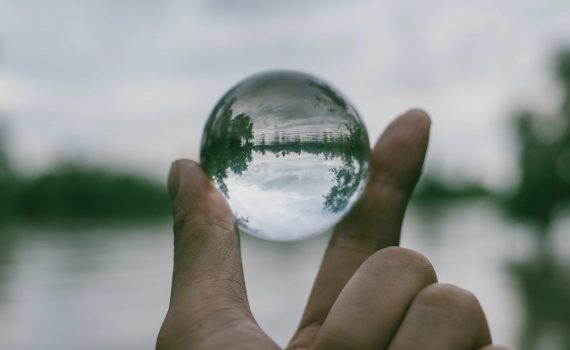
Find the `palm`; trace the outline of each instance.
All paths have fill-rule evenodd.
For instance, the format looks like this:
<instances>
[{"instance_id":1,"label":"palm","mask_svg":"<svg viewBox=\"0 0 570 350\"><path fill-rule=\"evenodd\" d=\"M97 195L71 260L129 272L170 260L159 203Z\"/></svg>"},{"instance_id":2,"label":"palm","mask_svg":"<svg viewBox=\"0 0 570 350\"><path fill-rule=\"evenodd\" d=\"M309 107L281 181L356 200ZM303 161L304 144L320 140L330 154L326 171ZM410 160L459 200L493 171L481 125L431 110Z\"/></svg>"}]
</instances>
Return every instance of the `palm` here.
<instances>
[{"instance_id":1,"label":"palm","mask_svg":"<svg viewBox=\"0 0 570 350\"><path fill-rule=\"evenodd\" d=\"M371 161L371 173L363 195L351 210L335 228L300 324L287 349L347 349L414 348L419 344L426 348L422 338L431 337L433 348L477 348L491 342L483 314L476 301L470 294L451 287L433 285L436 281L435 273L427 260L419 254L402 248L386 248L399 245L400 230L408 200L420 175L429 135L429 119L422 111L411 111L392 122L375 146ZM229 205L203 173L197 164L189 161L177 161L173 166L169 180L169 190L174 203L175 241L174 268L170 307L160 333L157 345L158 349L280 349L257 324L250 310L246 293L239 246L239 237ZM427 315L430 320L443 319L438 329L423 321L422 306L438 304L444 312ZM460 337L448 337L445 325L466 315L471 321L456 332ZM422 331L423 323L430 326Z\"/></svg>"}]
</instances>

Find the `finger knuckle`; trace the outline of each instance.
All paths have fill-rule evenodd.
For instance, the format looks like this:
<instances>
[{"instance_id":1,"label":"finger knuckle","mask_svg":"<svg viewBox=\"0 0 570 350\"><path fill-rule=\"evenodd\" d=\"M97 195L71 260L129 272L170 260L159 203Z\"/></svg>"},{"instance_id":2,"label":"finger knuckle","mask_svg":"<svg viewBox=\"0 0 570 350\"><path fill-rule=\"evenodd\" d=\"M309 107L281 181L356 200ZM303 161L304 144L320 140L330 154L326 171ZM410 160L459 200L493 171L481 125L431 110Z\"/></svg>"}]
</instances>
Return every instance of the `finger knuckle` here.
<instances>
[{"instance_id":1,"label":"finger knuckle","mask_svg":"<svg viewBox=\"0 0 570 350\"><path fill-rule=\"evenodd\" d=\"M177 233L181 231L186 227L189 220L189 215L188 211L183 208L182 206L175 204L172 211L173 211L173 222L174 232Z\"/></svg>"},{"instance_id":2,"label":"finger knuckle","mask_svg":"<svg viewBox=\"0 0 570 350\"><path fill-rule=\"evenodd\" d=\"M385 248L373 254L368 258L367 262L379 270L383 269L388 265L405 273L419 276L426 281L427 285L437 281L436 273L430 261L423 255L413 250L395 246Z\"/></svg>"},{"instance_id":3,"label":"finger knuckle","mask_svg":"<svg viewBox=\"0 0 570 350\"><path fill-rule=\"evenodd\" d=\"M464 315L467 314L478 314L482 312L478 301L474 294L466 290L450 284L439 283L428 286L418 294L417 301L419 304L442 310L451 313Z\"/></svg>"},{"instance_id":4,"label":"finger knuckle","mask_svg":"<svg viewBox=\"0 0 570 350\"><path fill-rule=\"evenodd\" d=\"M235 230L235 219L223 201L221 204L215 201L219 199L213 194L206 194L212 198L202 198L193 201L189 199L182 198L174 202L173 209L173 227L175 235L185 235L189 232L195 232L199 233L203 231L221 231L225 232Z\"/></svg>"}]
</instances>

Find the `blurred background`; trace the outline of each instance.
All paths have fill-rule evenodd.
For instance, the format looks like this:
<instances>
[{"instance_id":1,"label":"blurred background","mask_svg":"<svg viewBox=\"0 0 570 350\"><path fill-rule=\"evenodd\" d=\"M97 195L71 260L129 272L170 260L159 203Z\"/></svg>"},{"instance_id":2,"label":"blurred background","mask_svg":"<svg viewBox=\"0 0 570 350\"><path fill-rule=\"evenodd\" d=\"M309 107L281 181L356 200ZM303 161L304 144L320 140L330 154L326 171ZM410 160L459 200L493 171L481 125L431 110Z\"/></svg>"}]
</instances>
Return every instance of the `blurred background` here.
<instances>
[{"instance_id":1,"label":"blurred background","mask_svg":"<svg viewBox=\"0 0 570 350\"><path fill-rule=\"evenodd\" d=\"M168 303L172 262L172 238L164 183L170 162L176 158L197 158L203 125L216 101L234 83L257 71L285 68L306 71L327 80L344 92L360 111L373 141L394 116L412 107L422 107L432 114L433 126L425 173L405 222L402 245L422 252L433 262L440 279L474 291L486 311L495 342L523 349L570 349L570 218L567 201L570 197L570 31L570 2L515 0L496 2L466 1L302 1L220 0L170 1L0 0L0 349L152 349ZM244 236L242 240L246 279L253 311L262 327L281 344L285 344L299 320L327 241L327 235L296 243L272 243Z\"/></svg>"}]
</instances>

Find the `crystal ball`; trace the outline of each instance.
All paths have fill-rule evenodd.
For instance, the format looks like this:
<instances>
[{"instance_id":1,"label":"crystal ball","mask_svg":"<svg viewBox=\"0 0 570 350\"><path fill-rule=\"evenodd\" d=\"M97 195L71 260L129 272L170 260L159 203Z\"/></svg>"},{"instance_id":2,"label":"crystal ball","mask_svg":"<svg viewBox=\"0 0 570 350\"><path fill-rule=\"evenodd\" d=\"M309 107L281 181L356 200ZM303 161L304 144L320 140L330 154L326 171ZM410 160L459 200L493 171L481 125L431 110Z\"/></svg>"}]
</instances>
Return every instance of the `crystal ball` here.
<instances>
[{"instance_id":1,"label":"crystal ball","mask_svg":"<svg viewBox=\"0 0 570 350\"><path fill-rule=\"evenodd\" d=\"M287 241L304 239L329 230L349 209L361 192L367 175L370 147L366 128L354 107L335 89L321 79L299 72L273 71L254 75L240 82L228 91L215 106L208 119L203 134L200 155L202 167L228 201L236 217L240 231L268 240Z\"/></svg>"}]
</instances>

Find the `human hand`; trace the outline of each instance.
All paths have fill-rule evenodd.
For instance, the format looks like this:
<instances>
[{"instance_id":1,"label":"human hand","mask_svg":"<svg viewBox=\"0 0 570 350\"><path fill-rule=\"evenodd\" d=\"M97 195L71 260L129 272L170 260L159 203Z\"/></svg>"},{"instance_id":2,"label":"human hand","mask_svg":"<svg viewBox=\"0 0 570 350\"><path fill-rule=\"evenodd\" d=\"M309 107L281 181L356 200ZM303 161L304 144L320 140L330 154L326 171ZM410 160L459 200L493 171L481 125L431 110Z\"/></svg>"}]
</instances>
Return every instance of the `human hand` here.
<instances>
[{"instance_id":1,"label":"human hand","mask_svg":"<svg viewBox=\"0 0 570 350\"><path fill-rule=\"evenodd\" d=\"M398 247L402 222L408 201L421 172L429 137L430 120L424 111L412 110L393 121L375 145L370 162L370 175L363 194L346 216L336 225L300 324L286 349L501 349L492 345L486 319L477 299L470 293L457 287L438 283L434 269L425 257L414 251ZM279 349L278 345L266 335L256 322L250 310L244 281L238 234L234 217L226 201L194 161L180 160L173 163L168 183L174 214L174 267L170 306L157 340L157 350L199 349Z\"/></svg>"}]
</instances>

